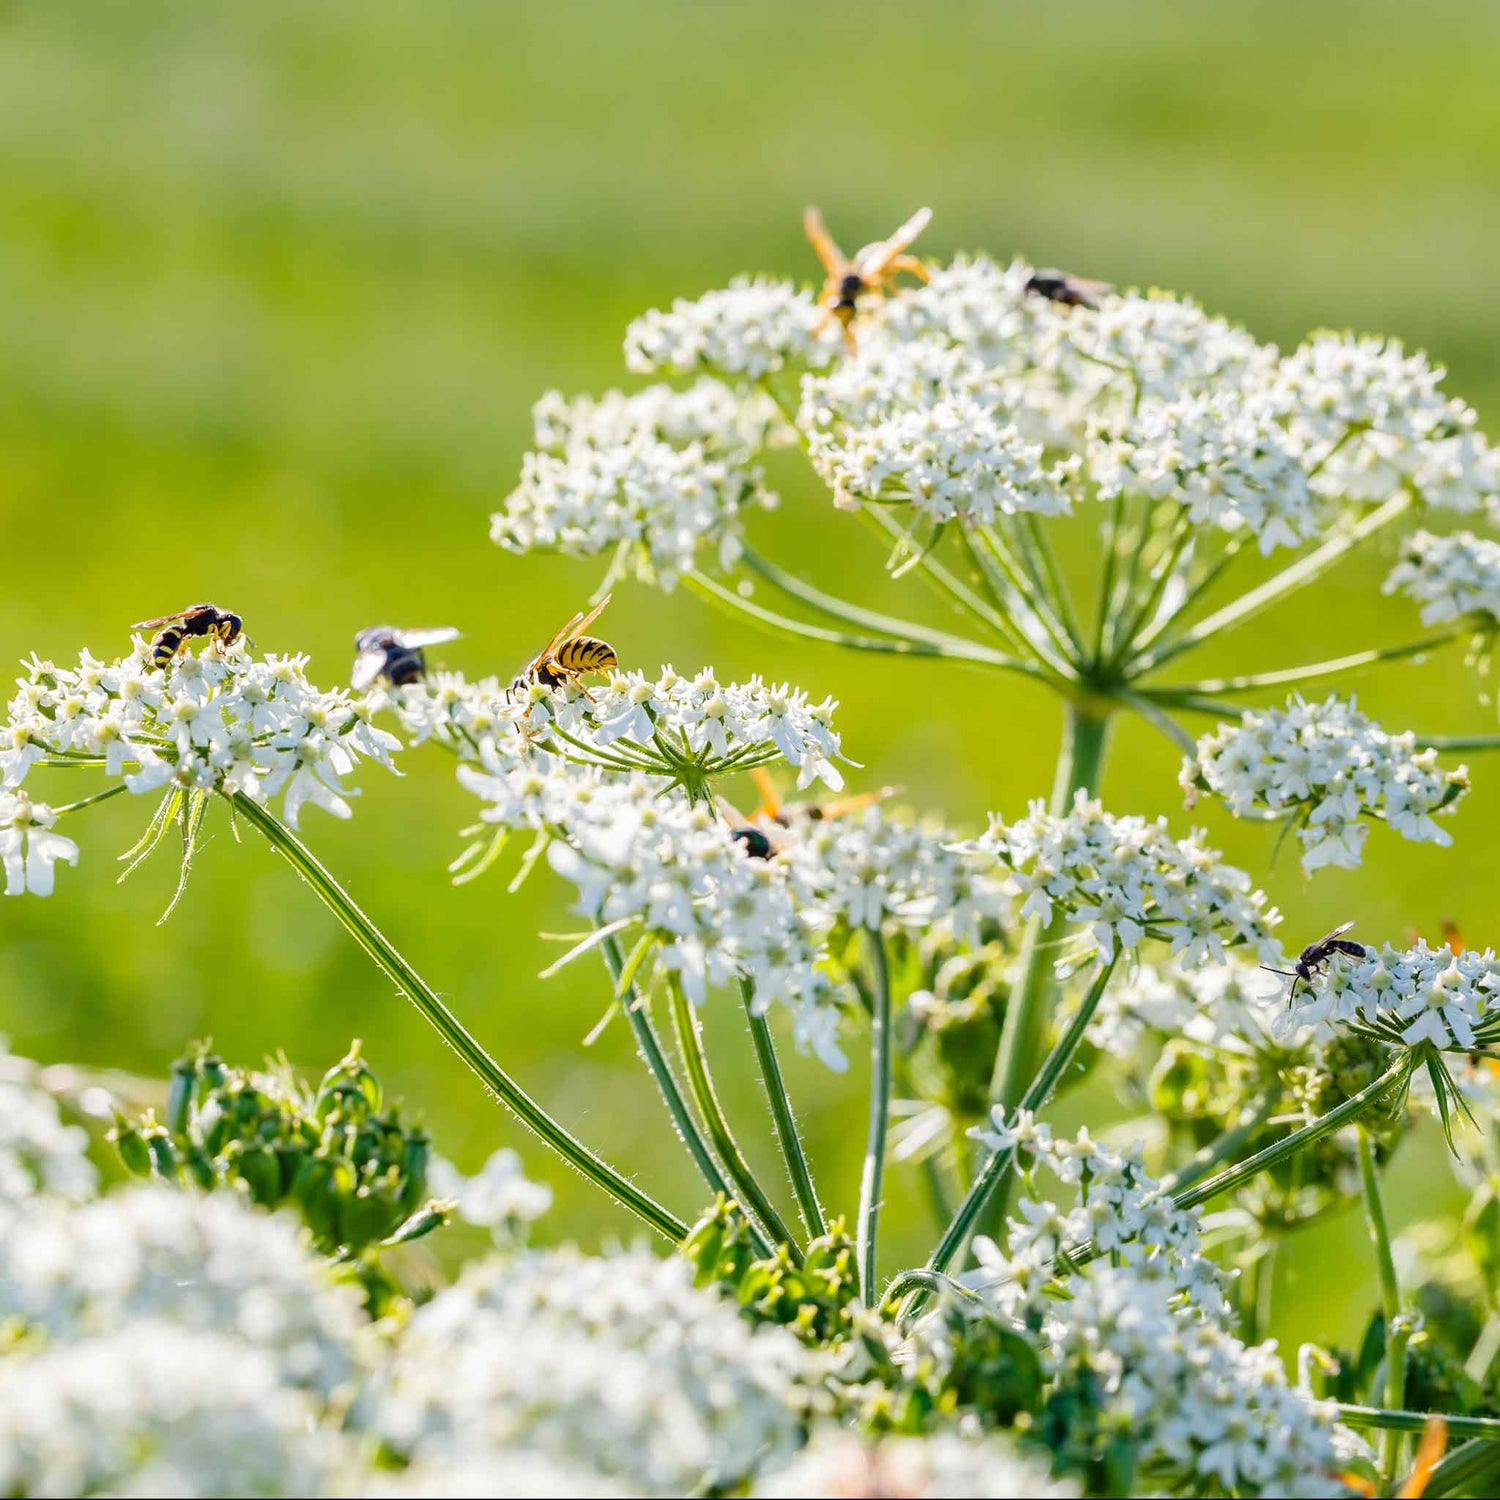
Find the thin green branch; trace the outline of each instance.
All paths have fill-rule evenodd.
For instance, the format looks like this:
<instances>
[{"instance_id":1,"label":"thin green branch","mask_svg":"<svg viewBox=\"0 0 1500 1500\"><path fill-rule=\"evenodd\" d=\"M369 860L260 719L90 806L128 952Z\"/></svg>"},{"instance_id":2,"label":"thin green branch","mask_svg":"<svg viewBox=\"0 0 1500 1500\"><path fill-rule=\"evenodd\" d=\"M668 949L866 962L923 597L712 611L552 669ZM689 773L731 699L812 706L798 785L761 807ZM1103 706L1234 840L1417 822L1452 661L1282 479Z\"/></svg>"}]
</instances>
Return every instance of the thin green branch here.
<instances>
[{"instance_id":1,"label":"thin green branch","mask_svg":"<svg viewBox=\"0 0 1500 1500\"><path fill-rule=\"evenodd\" d=\"M870 960L872 997L871 1024L871 1075L867 1142L861 1178L856 1240L861 1292L866 1307L874 1306L876 1298L877 1243L890 1108L891 1072L891 1003L889 965L884 939L878 928L866 929L866 943Z\"/></svg>"},{"instance_id":2,"label":"thin green branch","mask_svg":"<svg viewBox=\"0 0 1500 1500\"><path fill-rule=\"evenodd\" d=\"M1402 1312L1400 1290L1371 1138L1363 1124L1356 1126L1357 1144L1363 1202L1376 1262L1385 1332L1385 1400L1389 1408L1399 1408L1405 1400L1405 1357L1412 1330ZM1388 1487L1394 1483L1404 1445L1399 1429L1385 1428L1380 1453L1381 1472Z\"/></svg>"},{"instance_id":3,"label":"thin green branch","mask_svg":"<svg viewBox=\"0 0 1500 1500\"><path fill-rule=\"evenodd\" d=\"M51 809L54 815L59 816L76 812L119 795L129 789L122 782L70 803L55 806Z\"/></svg>"},{"instance_id":4,"label":"thin green branch","mask_svg":"<svg viewBox=\"0 0 1500 1500\"><path fill-rule=\"evenodd\" d=\"M1380 1408L1339 1402L1335 1404L1340 1421L1351 1427L1408 1433L1421 1433L1432 1416L1440 1416L1448 1427L1450 1436L1500 1441L1500 1418L1467 1416L1457 1414L1420 1412L1402 1409Z\"/></svg>"},{"instance_id":5,"label":"thin green branch","mask_svg":"<svg viewBox=\"0 0 1500 1500\"><path fill-rule=\"evenodd\" d=\"M1182 633L1167 644L1136 656L1132 662L1132 676L1144 675L1214 635L1241 624L1290 593L1317 579L1351 550L1400 518L1413 504L1411 493L1402 491L1346 531L1336 535L1310 553Z\"/></svg>"},{"instance_id":6,"label":"thin green branch","mask_svg":"<svg viewBox=\"0 0 1500 1500\"><path fill-rule=\"evenodd\" d=\"M827 1222L812 1179L810 1168L781 1072L767 1017L755 1007L753 983L745 978L740 985L745 1009L777 1135L796 1197L801 1218L810 1239L827 1234Z\"/></svg>"},{"instance_id":7,"label":"thin green branch","mask_svg":"<svg viewBox=\"0 0 1500 1500\"><path fill-rule=\"evenodd\" d=\"M794 1264L802 1265L802 1252L776 1208L755 1177L734 1136L713 1085L697 1015L675 976L668 976L668 990L675 1032L691 1089L720 1158L738 1190L736 1195L747 1212L765 1226L774 1244L785 1245Z\"/></svg>"},{"instance_id":8,"label":"thin green branch","mask_svg":"<svg viewBox=\"0 0 1500 1500\"><path fill-rule=\"evenodd\" d=\"M484 1085L528 1127L572 1165L667 1239L679 1243L689 1228L577 1140L526 1093L484 1049L295 834L268 810L238 792L230 800L237 814L259 830L319 897L365 952L409 998Z\"/></svg>"}]
</instances>

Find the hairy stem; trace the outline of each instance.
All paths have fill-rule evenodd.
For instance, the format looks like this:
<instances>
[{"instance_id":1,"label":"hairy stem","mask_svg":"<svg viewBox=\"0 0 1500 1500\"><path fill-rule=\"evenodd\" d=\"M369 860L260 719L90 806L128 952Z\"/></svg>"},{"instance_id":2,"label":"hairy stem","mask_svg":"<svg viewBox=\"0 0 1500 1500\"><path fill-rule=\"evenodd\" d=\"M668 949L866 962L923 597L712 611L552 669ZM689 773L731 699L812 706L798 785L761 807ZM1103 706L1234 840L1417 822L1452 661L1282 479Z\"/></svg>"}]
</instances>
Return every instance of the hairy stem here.
<instances>
[{"instance_id":1,"label":"hairy stem","mask_svg":"<svg viewBox=\"0 0 1500 1500\"><path fill-rule=\"evenodd\" d=\"M229 799L237 814L258 829L308 884L360 946L416 1006L490 1092L501 1100L525 1125L587 1177L667 1239L678 1243L689 1228L583 1145L541 1107L489 1055L298 837L267 809L238 792Z\"/></svg>"},{"instance_id":2,"label":"hairy stem","mask_svg":"<svg viewBox=\"0 0 1500 1500\"><path fill-rule=\"evenodd\" d=\"M1368 1130L1361 1124L1357 1129L1357 1143L1363 1201L1376 1262L1385 1328L1385 1400L1388 1407L1400 1408L1405 1397L1405 1355L1411 1332L1402 1313L1400 1291L1372 1142ZM1399 1430L1388 1428L1383 1431L1380 1456L1381 1472L1388 1486L1394 1482L1401 1458L1403 1439Z\"/></svg>"},{"instance_id":3,"label":"hairy stem","mask_svg":"<svg viewBox=\"0 0 1500 1500\"><path fill-rule=\"evenodd\" d=\"M1455 1414L1418 1412L1403 1409L1381 1408L1335 1402L1340 1421L1352 1427L1404 1433L1421 1433L1432 1415L1442 1416L1451 1436L1481 1438L1500 1442L1500 1418L1465 1416Z\"/></svg>"},{"instance_id":4,"label":"hairy stem","mask_svg":"<svg viewBox=\"0 0 1500 1500\"><path fill-rule=\"evenodd\" d=\"M753 986L749 980L741 980L741 991L746 1013L777 1135L797 1200L800 1214L809 1239L827 1234L827 1222L814 1185L809 1165L780 1069L767 1017L755 1008Z\"/></svg>"},{"instance_id":5,"label":"hairy stem","mask_svg":"<svg viewBox=\"0 0 1500 1500\"><path fill-rule=\"evenodd\" d=\"M753 1173L734 1136L713 1085L696 1013L679 983L672 977L668 984L674 1027L693 1095L706 1122L715 1147L738 1191L737 1195L746 1211L764 1224L774 1243L785 1245L794 1264L802 1264L802 1252L784 1221Z\"/></svg>"},{"instance_id":6,"label":"hairy stem","mask_svg":"<svg viewBox=\"0 0 1500 1500\"><path fill-rule=\"evenodd\" d=\"M866 932L870 960L872 988L870 1097L867 1142L862 1172L857 1227L857 1258L864 1305L875 1306L878 1219L881 1203L888 1127L891 1081L891 1007L889 965L883 935L873 927Z\"/></svg>"}]
</instances>

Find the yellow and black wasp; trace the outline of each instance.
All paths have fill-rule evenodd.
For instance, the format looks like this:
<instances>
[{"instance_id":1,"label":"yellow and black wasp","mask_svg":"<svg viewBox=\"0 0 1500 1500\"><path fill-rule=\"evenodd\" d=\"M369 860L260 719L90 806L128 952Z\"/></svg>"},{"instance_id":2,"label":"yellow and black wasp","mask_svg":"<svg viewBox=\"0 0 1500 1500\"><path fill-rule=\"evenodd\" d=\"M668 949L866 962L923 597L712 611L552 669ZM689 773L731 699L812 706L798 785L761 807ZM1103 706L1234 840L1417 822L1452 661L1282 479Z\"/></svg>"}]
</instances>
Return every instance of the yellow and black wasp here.
<instances>
[{"instance_id":1,"label":"yellow and black wasp","mask_svg":"<svg viewBox=\"0 0 1500 1500\"><path fill-rule=\"evenodd\" d=\"M422 629L401 629L388 625L375 625L358 631L354 637L357 654L350 677L352 689L363 692L381 678L393 686L403 686L420 681L426 670L424 648L458 639L461 633L453 627L437 627Z\"/></svg>"},{"instance_id":2,"label":"yellow and black wasp","mask_svg":"<svg viewBox=\"0 0 1500 1500\"><path fill-rule=\"evenodd\" d=\"M764 860L772 858L779 850L774 831L791 829L797 821L815 822L846 816L889 798L898 789L891 787L820 802L801 802L788 804L783 801L769 772L763 768L756 768L750 774L761 796L761 803L746 819L724 804L732 825L730 838L742 844L749 858Z\"/></svg>"},{"instance_id":3,"label":"yellow and black wasp","mask_svg":"<svg viewBox=\"0 0 1500 1500\"><path fill-rule=\"evenodd\" d=\"M240 638L243 633L242 619L238 614L224 610L210 603L199 603L173 614L135 623L132 630L152 630L156 632L150 643L151 663L156 668L166 668L185 647L188 641L196 637L210 638L225 646Z\"/></svg>"},{"instance_id":4,"label":"yellow and black wasp","mask_svg":"<svg viewBox=\"0 0 1500 1500\"><path fill-rule=\"evenodd\" d=\"M904 253L931 220L930 208L919 209L887 239L866 245L847 258L829 233L819 210L812 205L804 213L804 230L825 269L826 281L819 300L824 322L833 317L842 325L847 346L853 347L852 324L861 298L868 296L884 297L889 283L903 270L927 282L930 274L920 258Z\"/></svg>"},{"instance_id":5,"label":"yellow and black wasp","mask_svg":"<svg viewBox=\"0 0 1500 1500\"><path fill-rule=\"evenodd\" d=\"M586 697L591 697L581 685L582 676L592 673L603 673L618 667L618 657L613 647L603 640L584 633L610 602L608 595L588 613L576 613L552 638L547 645L523 670L512 683L508 693L515 693L534 683L550 688L571 682Z\"/></svg>"}]
</instances>

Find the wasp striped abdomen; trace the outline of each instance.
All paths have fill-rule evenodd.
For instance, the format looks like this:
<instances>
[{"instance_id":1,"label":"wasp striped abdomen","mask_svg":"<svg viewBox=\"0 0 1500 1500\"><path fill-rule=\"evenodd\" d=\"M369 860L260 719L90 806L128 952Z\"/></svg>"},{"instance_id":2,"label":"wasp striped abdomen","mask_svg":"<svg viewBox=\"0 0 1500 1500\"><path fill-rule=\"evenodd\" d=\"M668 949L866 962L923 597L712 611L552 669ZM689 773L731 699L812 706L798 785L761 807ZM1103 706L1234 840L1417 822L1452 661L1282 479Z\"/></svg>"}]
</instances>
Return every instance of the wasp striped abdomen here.
<instances>
[{"instance_id":1,"label":"wasp striped abdomen","mask_svg":"<svg viewBox=\"0 0 1500 1500\"><path fill-rule=\"evenodd\" d=\"M154 637L151 647L151 663L154 668L164 669L169 666L176 656L190 633L185 627L179 624L166 627Z\"/></svg>"},{"instance_id":2,"label":"wasp striped abdomen","mask_svg":"<svg viewBox=\"0 0 1500 1500\"><path fill-rule=\"evenodd\" d=\"M201 603L174 614L136 623L132 628L138 630L153 629L157 632L150 642L151 662L154 668L163 669L170 665L189 639L196 637L211 637L225 646L232 643L242 635L242 621L239 615L208 603Z\"/></svg>"}]
</instances>

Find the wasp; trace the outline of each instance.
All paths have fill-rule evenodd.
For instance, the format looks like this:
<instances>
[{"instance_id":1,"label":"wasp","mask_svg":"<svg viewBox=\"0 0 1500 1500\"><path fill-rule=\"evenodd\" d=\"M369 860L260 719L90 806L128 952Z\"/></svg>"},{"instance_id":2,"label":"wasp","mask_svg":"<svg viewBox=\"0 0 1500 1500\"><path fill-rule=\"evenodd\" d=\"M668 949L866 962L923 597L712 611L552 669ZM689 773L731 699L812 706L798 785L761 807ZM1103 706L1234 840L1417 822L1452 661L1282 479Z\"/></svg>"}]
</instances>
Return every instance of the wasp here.
<instances>
[{"instance_id":1,"label":"wasp","mask_svg":"<svg viewBox=\"0 0 1500 1500\"><path fill-rule=\"evenodd\" d=\"M832 317L842 325L847 346L853 347L852 324L860 298L868 294L884 297L889 282L900 272L908 272L925 282L930 278L926 267L917 257L904 253L931 220L931 209L922 207L887 239L866 245L847 259L829 234L819 209L810 205L804 213L804 229L825 270L827 278L818 302L823 311L821 327Z\"/></svg>"},{"instance_id":2,"label":"wasp","mask_svg":"<svg viewBox=\"0 0 1500 1500\"><path fill-rule=\"evenodd\" d=\"M458 639L461 633L452 627L406 630L387 625L376 625L360 630L354 637L357 654L351 673L351 686L357 691L364 691L382 678L392 686L403 686L420 681L426 670L424 648Z\"/></svg>"},{"instance_id":3,"label":"wasp","mask_svg":"<svg viewBox=\"0 0 1500 1500\"><path fill-rule=\"evenodd\" d=\"M1075 276L1059 269L1038 269L1031 275L1025 285L1025 291L1043 297L1052 302L1067 306L1080 306L1095 310L1099 308L1101 299L1114 290L1112 283Z\"/></svg>"},{"instance_id":4,"label":"wasp","mask_svg":"<svg viewBox=\"0 0 1500 1500\"><path fill-rule=\"evenodd\" d=\"M1359 943L1341 937L1356 924L1351 920L1338 926L1316 942L1308 945L1301 952L1293 972L1264 965L1260 966L1266 971L1293 978L1293 984L1288 996L1288 1007L1292 1003L1299 983L1304 983L1311 987L1314 977L1323 971L1337 952L1359 959L1367 958L1367 950Z\"/></svg>"},{"instance_id":5,"label":"wasp","mask_svg":"<svg viewBox=\"0 0 1500 1500\"><path fill-rule=\"evenodd\" d=\"M152 630L156 632L150 643L152 667L166 668L193 637L211 638L225 646L240 638L243 632L242 619L238 614L224 610L210 603L199 603L173 614L137 623L132 626L132 630Z\"/></svg>"},{"instance_id":6,"label":"wasp","mask_svg":"<svg viewBox=\"0 0 1500 1500\"><path fill-rule=\"evenodd\" d=\"M533 682L552 689L566 682L576 685L586 698L591 697L581 685L581 678L588 673L602 673L618 667L618 657L613 647L603 640L583 633L611 602L607 594L602 601L587 613L577 613L554 635L547 645L513 681L507 695L522 690Z\"/></svg>"},{"instance_id":7,"label":"wasp","mask_svg":"<svg viewBox=\"0 0 1500 1500\"><path fill-rule=\"evenodd\" d=\"M735 812L730 838L743 844L748 857L767 861L780 851L764 825L790 829L798 820L819 821L845 816L894 795L896 789L892 787L835 799L822 803L807 802L787 804L782 801L771 776L763 767L750 772L761 797L761 803L747 820Z\"/></svg>"}]
</instances>

